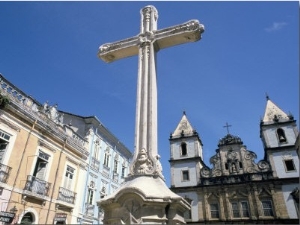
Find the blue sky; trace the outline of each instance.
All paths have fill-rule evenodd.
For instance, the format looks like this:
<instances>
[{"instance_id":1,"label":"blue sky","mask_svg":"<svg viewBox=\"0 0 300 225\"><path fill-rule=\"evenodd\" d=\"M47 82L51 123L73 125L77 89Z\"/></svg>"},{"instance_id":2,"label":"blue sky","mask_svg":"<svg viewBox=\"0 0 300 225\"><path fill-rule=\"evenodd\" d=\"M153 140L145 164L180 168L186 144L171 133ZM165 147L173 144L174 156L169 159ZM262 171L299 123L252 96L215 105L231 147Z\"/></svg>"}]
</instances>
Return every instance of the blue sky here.
<instances>
[{"instance_id":1,"label":"blue sky","mask_svg":"<svg viewBox=\"0 0 300 225\"><path fill-rule=\"evenodd\" d=\"M134 144L136 89L138 61L137 55L108 64L97 58L97 52L100 45L137 35L140 30L140 9L147 5L154 5L158 11L158 29L164 28L182 23L192 19L197 19L206 27L201 41L168 48L158 52L157 61L158 91L158 144L164 174L168 187L170 183L169 156L169 134L175 130L184 110L192 125L198 132L204 145L203 159L210 167L209 158L214 155L217 148L218 140L226 135L225 122L231 124L230 133L239 136L247 147L258 154L257 161L263 158L263 147L259 135L259 122L264 113L266 102L266 93L284 112L291 112L297 120L299 116L299 7L298 1L286 2L211 2L206 1L178 2L151 2L136 1L132 2L0 2L0 73L26 93L31 95L41 103L57 104L60 110L83 116L90 116L94 115L132 151Z\"/></svg>"}]
</instances>

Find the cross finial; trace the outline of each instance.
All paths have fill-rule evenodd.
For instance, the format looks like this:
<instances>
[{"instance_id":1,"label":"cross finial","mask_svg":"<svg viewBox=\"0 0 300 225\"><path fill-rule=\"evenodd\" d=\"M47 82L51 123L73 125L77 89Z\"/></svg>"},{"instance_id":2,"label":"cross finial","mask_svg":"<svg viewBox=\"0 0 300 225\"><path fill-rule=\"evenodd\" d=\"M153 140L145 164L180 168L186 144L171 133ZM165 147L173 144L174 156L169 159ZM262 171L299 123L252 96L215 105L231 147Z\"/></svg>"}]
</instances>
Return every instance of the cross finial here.
<instances>
[{"instance_id":1,"label":"cross finial","mask_svg":"<svg viewBox=\"0 0 300 225\"><path fill-rule=\"evenodd\" d=\"M226 121L226 125L222 127L226 127L227 131L227 134L229 134L229 127L231 127L231 125L229 125Z\"/></svg>"},{"instance_id":2,"label":"cross finial","mask_svg":"<svg viewBox=\"0 0 300 225\"><path fill-rule=\"evenodd\" d=\"M266 99L269 100L270 99L268 93L266 93Z\"/></svg>"}]
</instances>

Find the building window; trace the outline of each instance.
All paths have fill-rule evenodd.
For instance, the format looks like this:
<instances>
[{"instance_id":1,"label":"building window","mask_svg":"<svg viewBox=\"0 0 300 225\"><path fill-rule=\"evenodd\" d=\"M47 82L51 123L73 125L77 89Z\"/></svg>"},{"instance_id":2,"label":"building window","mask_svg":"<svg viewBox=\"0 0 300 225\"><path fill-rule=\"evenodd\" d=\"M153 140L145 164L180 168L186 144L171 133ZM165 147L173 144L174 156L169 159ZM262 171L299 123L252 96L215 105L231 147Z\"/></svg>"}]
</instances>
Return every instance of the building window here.
<instances>
[{"instance_id":1,"label":"building window","mask_svg":"<svg viewBox=\"0 0 300 225\"><path fill-rule=\"evenodd\" d=\"M99 145L100 141L98 139L95 143L94 148L94 156L93 157L98 160L99 160L99 155L100 147L100 143Z\"/></svg>"},{"instance_id":2,"label":"building window","mask_svg":"<svg viewBox=\"0 0 300 225\"><path fill-rule=\"evenodd\" d=\"M186 156L187 154L187 145L184 141L182 144L181 142L181 156Z\"/></svg>"},{"instance_id":3,"label":"building window","mask_svg":"<svg viewBox=\"0 0 300 225\"><path fill-rule=\"evenodd\" d=\"M118 164L119 158L118 154L117 154L114 159L114 167L113 171L116 173L118 173Z\"/></svg>"},{"instance_id":4,"label":"building window","mask_svg":"<svg viewBox=\"0 0 300 225\"><path fill-rule=\"evenodd\" d=\"M125 170L126 168L124 163L122 166L121 177L125 177Z\"/></svg>"},{"instance_id":5,"label":"building window","mask_svg":"<svg viewBox=\"0 0 300 225\"><path fill-rule=\"evenodd\" d=\"M244 201L242 202L241 203L242 217L249 217L250 216L249 211L248 202Z\"/></svg>"},{"instance_id":6,"label":"building window","mask_svg":"<svg viewBox=\"0 0 300 225\"><path fill-rule=\"evenodd\" d=\"M280 128L278 129L277 130L277 136L280 143L284 143L287 142L284 130Z\"/></svg>"},{"instance_id":7,"label":"building window","mask_svg":"<svg viewBox=\"0 0 300 225\"><path fill-rule=\"evenodd\" d=\"M191 209L186 211L185 210L184 217L186 219L192 219L192 214ZM191 205L192 203L192 199L191 199L186 196L184 199Z\"/></svg>"},{"instance_id":8,"label":"building window","mask_svg":"<svg viewBox=\"0 0 300 225\"><path fill-rule=\"evenodd\" d=\"M265 216L274 216L272 206L272 202L269 200L264 200L260 202L262 203L263 214Z\"/></svg>"},{"instance_id":9,"label":"building window","mask_svg":"<svg viewBox=\"0 0 300 225\"><path fill-rule=\"evenodd\" d=\"M236 203L232 203L232 213L234 218L240 217L239 206L238 208L238 203L234 202Z\"/></svg>"},{"instance_id":10,"label":"building window","mask_svg":"<svg viewBox=\"0 0 300 225\"><path fill-rule=\"evenodd\" d=\"M4 162L3 161L3 157L4 158L7 147L9 143L9 140L11 136L5 132L1 130L0 131L0 163Z\"/></svg>"},{"instance_id":11,"label":"building window","mask_svg":"<svg viewBox=\"0 0 300 225\"><path fill-rule=\"evenodd\" d=\"M242 169L243 167L243 166L242 162L239 162L239 168Z\"/></svg>"},{"instance_id":12,"label":"building window","mask_svg":"<svg viewBox=\"0 0 300 225\"><path fill-rule=\"evenodd\" d=\"M245 217L249 217L249 213L248 202L246 201L242 201L240 202L232 202L231 207L232 205L232 215L234 218Z\"/></svg>"},{"instance_id":13,"label":"building window","mask_svg":"<svg viewBox=\"0 0 300 225\"><path fill-rule=\"evenodd\" d=\"M109 151L107 150L105 153L104 160L104 164L103 162L104 166L109 167L109 157L110 159L109 155Z\"/></svg>"},{"instance_id":14,"label":"building window","mask_svg":"<svg viewBox=\"0 0 300 225\"><path fill-rule=\"evenodd\" d=\"M219 218L219 208L217 203L213 203L215 204L210 204L210 208L211 218L213 218L214 219Z\"/></svg>"},{"instance_id":15,"label":"building window","mask_svg":"<svg viewBox=\"0 0 300 225\"><path fill-rule=\"evenodd\" d=\"M45 178L46 172L48 161L50 157L49 155L40 150L39 153L36 163L34 171L33 176L41 180L44 180Z\"/></svg>"},{"instance_id":16,"label":"building window","mask_svg":"<svg viewBox=\"0 0 300 225\"><path fill-rule=\"evenodd\" d=\"M33 217L32 213L28 212L22 217L21 222L21 224L33 224L35 222L34 219L34 215Z\"/></svg>"},{"instance_id":17,"label":"building window","mask_svg":"<svg viewBox=\"0 0 300 225\"><path fill-rule=\"evenodd\" d=\"M103 184L103 185L100 192L100 197L101 199L105 197L107 193L106 192L106 184Z\"/></svg>"},{"instance_id":18,"label":"building window","mask_svg":"<svg viewBox=\"0 0 300 225\"><path fill-rule=\"evenodd\" d=\"M88 190L87 203L91 205L93 204L94 189L90 188Z\"/></svg>"},{"instance_id":19,"label":"building window","mask_svg":"<svg viewBox=\"0 0 300 225\"><path fill-rule=\"evenodd\" d=\"M183 172L182 170L182 180L185 181L189 181L189 171L188 170L184 170Z\"/></svg>"},{"instance_id":20,"label":"building window","mask_svg":"<svg viewBox=\"0 0 300 225\"><path fill-rule=\"evenodd\" d=\"M291 171L295 171L296 170L295 167L293 159L286 159L288 160L284 160L284 162L285 168L287 172Z\"/></svg>"},{"instance_id":21,"label":"building window","mask_svg":"<svg viewBox=\"0 0 300 225\"><path fill-rule=\"evenodd\" d=\"M114 162L114 172L117 173L118 171L118 160L115 159Z\"/></svg>"},{"instance_id":22,"label":"building window","mask_svg":"<svg viewBox=\"0 0 300 225\"><path fill-rule=\"evenodd\" d=\"M63 187L69 190L71 190L73 178L75 169L69 166L67 166L65 177L64 185Z\"/></svg>"},{"instance_id":23,"label":"building window","mask_svg":"<svg viewBox=\"0 0 300 225\"><path fill-rule=\"evenodd\" d=\"M225 169L228 170L228 163L225 163Z\"/></svg>"}]
</instances>

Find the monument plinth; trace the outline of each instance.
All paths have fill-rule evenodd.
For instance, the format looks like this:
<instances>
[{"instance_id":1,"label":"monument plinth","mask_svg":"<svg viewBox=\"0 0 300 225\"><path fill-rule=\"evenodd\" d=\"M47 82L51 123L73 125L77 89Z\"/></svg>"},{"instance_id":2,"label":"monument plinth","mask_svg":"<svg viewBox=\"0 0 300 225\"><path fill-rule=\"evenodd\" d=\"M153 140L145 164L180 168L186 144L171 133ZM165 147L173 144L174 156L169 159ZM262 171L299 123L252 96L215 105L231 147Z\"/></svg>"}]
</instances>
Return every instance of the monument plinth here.
<instances>
[{"instance_id":1,"label":"monument plinth","mask_svg":"<svg viewBox=\"0 0 300 225\"><path fill-rule=\"evenodd\" d=\"M157 30L157 24L158 14L155 6L146 6L141 11L141 32L136 36L116 42L102 45L99 48L98 57L107 62L112 62L119 59L135 55L139 58L137 90L136 116L135 137L135 146L133 159L130 168L130 172L124 183L114 194L107 196L98 203L100 207L104 210L104 224L184 224L183 213L189 209L189 204L180 196L169 190L164 181L161 164L160 164L157 146L157 93L156 70L156 53L161 49L189 42L194 42L200 40L204 27L198 20L191 20L182 24L159 30Z\"/></svg>"}]
</instances>

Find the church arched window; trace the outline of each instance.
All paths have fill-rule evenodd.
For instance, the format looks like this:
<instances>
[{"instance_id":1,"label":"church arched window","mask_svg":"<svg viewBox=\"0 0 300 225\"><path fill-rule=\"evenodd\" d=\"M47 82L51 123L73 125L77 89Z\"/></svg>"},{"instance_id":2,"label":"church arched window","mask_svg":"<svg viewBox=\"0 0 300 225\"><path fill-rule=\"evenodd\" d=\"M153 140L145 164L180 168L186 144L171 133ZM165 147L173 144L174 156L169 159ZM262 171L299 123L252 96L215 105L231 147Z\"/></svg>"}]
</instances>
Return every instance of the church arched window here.
<instances>
[{"instance_id":1,"label":"church arched window","mask_svg":"<svg viewBox=\"0 0 300 225\"><path fill-rule=\"evenodd\" d=\"M286 138L284 130L280 128L278 128L277 131L277 136L280 143L283 143L287 141Z\"/></svg>"},{"instance_id":2,"label":"church arched window","mask_svg":"<svg viewBox=\"0 0 300 225\"><path fill-rule=\"evenodd\" d=\"M187 154L187 144L184 142L182 142L181 145L181 156L186 156Z\"/></svg>"}]
</instances>

